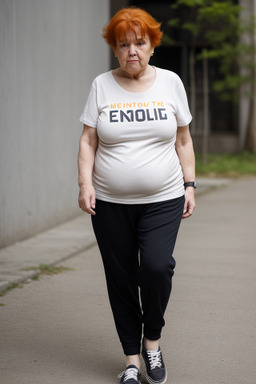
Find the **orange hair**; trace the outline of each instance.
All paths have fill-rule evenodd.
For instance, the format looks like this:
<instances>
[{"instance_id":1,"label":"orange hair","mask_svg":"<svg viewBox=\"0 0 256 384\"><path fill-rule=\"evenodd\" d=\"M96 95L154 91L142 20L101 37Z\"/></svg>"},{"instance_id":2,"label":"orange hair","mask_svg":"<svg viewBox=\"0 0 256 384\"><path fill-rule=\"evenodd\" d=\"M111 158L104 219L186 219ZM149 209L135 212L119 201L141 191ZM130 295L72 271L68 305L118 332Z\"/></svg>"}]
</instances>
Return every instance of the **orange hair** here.
<instances>
[{"instance_id":1,"label":"orange hair","mask_svg":"<svg viewBox=\"0 0 256 384\"><path fill-rule=\"evenodd\" d=\"M157 22L151 15L144 10L139 8L133 7L127 7L129 8L124 8L117 12L112 18L108 24L103 30L103 37L109 45L113 48L115 48L117 40L121 38L125 38L127 30L132 30L136 34L135 27L140 27L143 39L147 33L149 37L152 47L160 46L162 35L163 34L160 30L161 23Z\"/></svg>"}]
</instances>

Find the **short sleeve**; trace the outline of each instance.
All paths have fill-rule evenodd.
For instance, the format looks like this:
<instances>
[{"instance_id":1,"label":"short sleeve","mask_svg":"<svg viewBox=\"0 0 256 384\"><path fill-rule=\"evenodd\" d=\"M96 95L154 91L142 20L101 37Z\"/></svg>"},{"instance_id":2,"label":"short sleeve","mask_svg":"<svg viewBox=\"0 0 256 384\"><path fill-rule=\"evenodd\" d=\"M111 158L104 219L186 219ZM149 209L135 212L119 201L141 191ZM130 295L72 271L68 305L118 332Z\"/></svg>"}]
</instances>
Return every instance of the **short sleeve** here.
<instances>
[{"instance_id":1,"label":"short sleeve","mask_svg":"<svg viewBox=\"0 0 256 384\"><path fill-rule=\"evenodd\" d=\"M191 122L192 118L189 107L186 92L184 86L180 78L177 75L176 92L175 98L176 100L176 117L178 125L179 126L185 126L187 125Z\"/></svg>"},{"instance_id":2,"label":"short sleeve","mask_svg":"<svg viewBox=\"0 0 256 384\"><path fill-rule=\"evenodd\" d=\"M82 114L80 118L80 121L85 124L91 127L96 128L99 114L98 111L97 95L97 91L95 86L93 82L91 87L90 92L88 97Z\"/></svg>"}]
</instances>

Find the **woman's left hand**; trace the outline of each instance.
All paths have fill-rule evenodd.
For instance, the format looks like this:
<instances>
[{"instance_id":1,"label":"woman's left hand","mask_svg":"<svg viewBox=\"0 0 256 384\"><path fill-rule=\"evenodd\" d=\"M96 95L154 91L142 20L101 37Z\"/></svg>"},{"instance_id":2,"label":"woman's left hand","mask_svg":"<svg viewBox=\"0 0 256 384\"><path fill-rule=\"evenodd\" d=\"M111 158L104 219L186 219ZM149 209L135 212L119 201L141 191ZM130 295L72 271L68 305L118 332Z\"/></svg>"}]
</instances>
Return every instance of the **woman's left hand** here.
<instances>
[{"instance_id":1,"label":"woman's left hand","mask_svg":"<svg viewBox=\"0 0 256 384\"><path fill-rule=\"evenodd\" d=\"M182 217L184 219L190 217L193 213L194 210L196 206L195 201L195 195L194 188L192 187L187 187L187 189L185 191L185 200L184 209Z\"/></svg>"}]
</instances>

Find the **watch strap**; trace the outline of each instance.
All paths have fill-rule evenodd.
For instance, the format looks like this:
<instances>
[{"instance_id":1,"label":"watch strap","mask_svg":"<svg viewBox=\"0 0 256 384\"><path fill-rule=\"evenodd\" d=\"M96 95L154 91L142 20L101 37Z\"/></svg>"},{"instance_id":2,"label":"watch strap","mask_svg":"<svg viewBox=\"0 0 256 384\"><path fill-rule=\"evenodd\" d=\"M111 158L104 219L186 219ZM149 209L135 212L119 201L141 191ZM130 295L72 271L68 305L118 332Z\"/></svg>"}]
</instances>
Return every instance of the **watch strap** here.
<instances>
[{"instance_id":1,"label":"watch strap","mask_svg":"<svg viewBox=\"0 0 256 384\"><path fill-rule=\"evenodd\" d=\"M190 181L192 182L185 182L184 185L185 189L188 187L194 187L192 188L196 189L196 182L194 181Z\"/></svg>"}]
</instances>

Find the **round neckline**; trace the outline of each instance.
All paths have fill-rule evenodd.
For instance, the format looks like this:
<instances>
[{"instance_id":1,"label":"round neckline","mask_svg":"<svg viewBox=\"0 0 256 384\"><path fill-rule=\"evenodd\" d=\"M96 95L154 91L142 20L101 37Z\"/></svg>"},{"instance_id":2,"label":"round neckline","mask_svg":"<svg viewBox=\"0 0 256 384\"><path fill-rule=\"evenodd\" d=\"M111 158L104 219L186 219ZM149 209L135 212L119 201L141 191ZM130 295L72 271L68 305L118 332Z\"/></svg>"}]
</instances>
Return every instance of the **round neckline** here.
<instances>
[{"instance_id":1,"label":"round neckline","mask_svg":"<svg viewBox=\"0 0 256 384\"><path fill-rule=\"evenodd\" d=\"M113 74L113 70L110 70L110 73L113 80L116 85L121 91L126 93L130 95L142 95L152 90L152 89L156 84L158 77L158 72L157 67L153 66L151 67L155 69L155 77L154 81L150 87L144 91L142 92L132 92L127 90L120 85L116 80Z\"/></svg>"}]
</instances>

